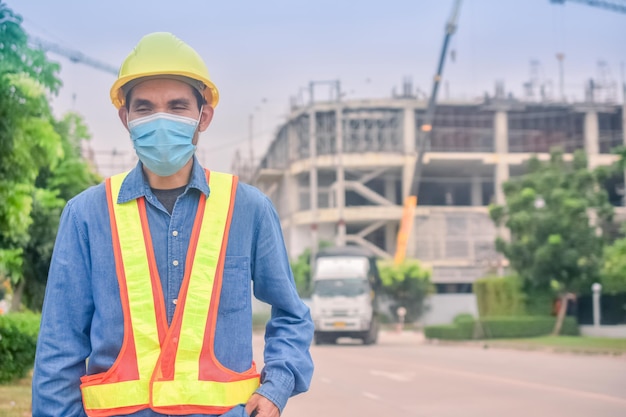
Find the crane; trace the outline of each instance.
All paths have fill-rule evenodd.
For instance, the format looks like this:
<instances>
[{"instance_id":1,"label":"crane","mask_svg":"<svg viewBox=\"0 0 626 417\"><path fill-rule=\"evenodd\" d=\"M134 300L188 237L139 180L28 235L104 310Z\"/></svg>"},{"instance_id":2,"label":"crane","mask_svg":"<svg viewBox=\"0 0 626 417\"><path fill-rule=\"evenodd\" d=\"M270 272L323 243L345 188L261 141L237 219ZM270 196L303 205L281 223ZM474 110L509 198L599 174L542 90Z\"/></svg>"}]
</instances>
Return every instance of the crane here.
<instances>
[{"instance_id":1,"label":"crane","mask_svg":"<svg viewBox=\"0 0 626 417\"><path fill-rule=\"evenodd\" d=\"M84 64L103 71L116 76L118 75L118 69L115 67L85 55L81 52L65 48L57 44L33 36L29 36L28 39L29 46L35 48L54 53L69 59L71 62Z\"/></svg>"},{"instance_id":2,"label":"crane","mask_svg":"<svg viewBox=\"0 0 626 417\"><path fill-rule=\"evenodd\" d=\"M626 1L622 0L550 0L551 3L556 4L565 4L566 1L582 3L588 5L602 8L621 13L626 13Z\"/></svg>"},{"instance_id":3,"label":"crane","mask_svg":"<svg viewBox=\"0 0 626 417\"><path fill-rule=\"evenodd\" d=\"M407 243L412 230L413 221L422 172L424 155L430 143L436 105L437 96L449 43L457 28L457 20L461 4L461 0L455 0L451 14L446 24L444 40L441 50L436 73L433 79L433 83L431 92L423 120L418 132L417 138L418 154L415 165L414 174L409 196L404 201L403 215L397 237L396 253L394 259L395 264L399 264L405 259L406 253Z\"/></svg>"}]
</instances>

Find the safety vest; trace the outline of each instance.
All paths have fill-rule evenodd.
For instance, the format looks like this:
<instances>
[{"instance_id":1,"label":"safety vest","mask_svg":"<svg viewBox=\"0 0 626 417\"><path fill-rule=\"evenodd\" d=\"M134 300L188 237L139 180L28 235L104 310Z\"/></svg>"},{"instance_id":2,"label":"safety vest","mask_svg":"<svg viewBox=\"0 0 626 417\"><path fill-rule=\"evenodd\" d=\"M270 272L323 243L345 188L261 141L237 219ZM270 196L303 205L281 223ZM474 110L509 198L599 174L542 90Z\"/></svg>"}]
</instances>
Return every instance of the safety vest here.
<instances>
[{"instance_id":1,"label":"safety vest","mask_svg":"<svg viewBox=\"0 0 626 417\"><path fill-rule=\"evenodd\" d=\"M185 265L185 273L172 323L168 328L163 296L152 244L145 205L144 197L121 204L117 203L120 189L126 174L117 175L105 180L116 268L124 320L124 338L120 352L111 368L105 372L80 378L83 402L87 416L96 417L129 414L148 408L163 414L222 414L238 404L245 403L259 386L259 375L253 362L250 369L241 373L226 368L215 358L214 341L224 262L237 185L237 176L206 171L211 197L200 196Z\"/></svg>"}]
</instances>

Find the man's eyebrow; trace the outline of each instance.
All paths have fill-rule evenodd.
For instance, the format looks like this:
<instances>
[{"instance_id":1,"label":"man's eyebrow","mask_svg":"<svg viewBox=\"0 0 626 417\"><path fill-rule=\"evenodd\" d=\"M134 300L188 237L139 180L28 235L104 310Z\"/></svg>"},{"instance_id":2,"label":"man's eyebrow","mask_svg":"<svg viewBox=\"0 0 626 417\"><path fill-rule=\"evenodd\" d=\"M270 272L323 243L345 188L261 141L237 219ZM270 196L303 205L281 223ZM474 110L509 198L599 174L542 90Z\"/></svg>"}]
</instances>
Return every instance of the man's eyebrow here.
<instances>
[{"instance_id":1,"label":"man's eyebrow","mask_svg":"<svg viewBox=\"0 0 626 417\"><path fill-rule=\"evenodd\" d=\"M169 101L168 102L168 107L173 108L171 107L182 106L190 106L191 103L189 99L185 98L180 98L176 99L173 99Z\"/></svg>"},{"instance_id":2,"label":"man's eyebrow","mask_svg":"<svg viewBox=\"0 0 626 417\"><path fill-rule=\"evenodd\" d=\"M132 107L135 108L142 107L140 106L152 107L153 105L151 101L144 99L134 99L132 103Z\"/></svg>"}]
</instances>

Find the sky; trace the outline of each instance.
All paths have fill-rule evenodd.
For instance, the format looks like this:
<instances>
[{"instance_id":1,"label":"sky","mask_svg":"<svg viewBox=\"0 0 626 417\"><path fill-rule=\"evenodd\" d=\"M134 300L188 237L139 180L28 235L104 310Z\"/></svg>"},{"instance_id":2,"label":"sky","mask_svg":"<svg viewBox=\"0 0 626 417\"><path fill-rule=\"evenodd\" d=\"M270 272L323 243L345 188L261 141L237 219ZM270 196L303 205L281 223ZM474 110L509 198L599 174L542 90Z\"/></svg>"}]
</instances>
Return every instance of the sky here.
<instances>
[{"instance_id":1,"label":"sky","mask_svg":"<svg viewBox=\"0 0 626 417\"><path fill-rule=\"evenodd\" d=\"M340 80L345 99L390 97L394 87L400 92L403 78L411 77L415 89L429 93L442 46L445 24L452 10L454 0L361 0L357 1L325 0L176 0L119 0L97 1L71 0L5 0L6 4L23 18L23 26L27 33L115 67L119 66L143 35L157 31L171 32L192 46L204 58L212 78L221 94L211 126L201 136L198 154L205 167L229 172L236 151L249 156L249 119L252 114L252 134L254 155L259 158L266 150L276 129L289 115L289 100L312 81ZM555 54L564 53L564 92L567 100L583 100L584 83L590 78L605 77L619 85L623 82L626 62L626 15L576 2L556 5L547 0L463 0L458 19L458 28L452 39L444 70L439 99L478 100L487 92L493 93L496 80L504 82L506 91L520 98L525 94L522 85L531 78L531 61L539 62L534 68L555 96L559 95L559 66ZM100 169L106 175L132 164L132 144L109 98L109 90L116 76L87 65L72 62L60 55L48 53L50 59L60 63L63 86L58 96L50 98L56 116L73 110L83 116L92 135L90 143ZM604 73L599 70L599 61L603 62Z\"/></svg>"}]
</instances>

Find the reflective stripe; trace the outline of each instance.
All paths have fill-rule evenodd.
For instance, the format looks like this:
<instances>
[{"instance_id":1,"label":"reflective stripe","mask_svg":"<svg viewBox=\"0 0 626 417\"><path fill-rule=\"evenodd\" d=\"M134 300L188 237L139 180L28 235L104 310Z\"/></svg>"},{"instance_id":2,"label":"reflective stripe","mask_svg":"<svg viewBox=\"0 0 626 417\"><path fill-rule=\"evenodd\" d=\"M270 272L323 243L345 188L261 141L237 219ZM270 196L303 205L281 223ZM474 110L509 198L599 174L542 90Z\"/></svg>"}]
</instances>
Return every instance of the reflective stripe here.
<instances>
[{"instance_id":1,"label":"reflective stripe","mask_svg":"<svg viewBox=\"0 0 626 417\"><path fill-rule=\"evenodd\" d=\"M184 311L176 356L174 380L182 379L196 382L199 378L199 362L209 311L207 307L211 305L214 283L220 258L224 233L231 201L231 192L232 176L212 172L210 178L211 194L206 203L205 214L202 223L196 251L191 269L190 279L184 304Z\"/></svg>"},{"instance_id":2,"label":"reflective stripe","mask_svg":"<svg viewBox=\"0 0 626 417\"><path fill-rule=\"evenodd\" d=\"M115 408L147 404L149 400L149 384L144 381L124 381L112 383L90 386L83 390L83 400L86 409L102 409Z\"/></svg>"},{"instance_id":3,"label":"reflective stripe","mask_svg":"<svg viewBox=\"0 0 626 417\"><path fill-rule=\"evenodd\" d=\"M120 252L117 256L122 258L115 261L121 263L124 281L120 288L126 287L125 297L121 296L124 309L131 317L125 317L125 326L130 328L125 330L125 339L118 358L111 371L124 359L132 359L136 364L138 372L138 379L118 382L114 372L104 374L101 378L87 379L82 386L83 398L86 409L104 409L149 404L149 382L160 353L160 349L154 303L152 297L146 297L146 294L152 294L153 290L150 275L147 247L142 228L138 202L133 200L123 204L117 204L121 184L128 173L123 173L110 178L110 193L112 213L115 221ZM130 341L126 337L128 330L134 346L133 358L124 358Z\"/></svg>"},{"instance_id":4,"label":"reflective stripe","mask_svg":"<svg viewBox=\"0 0 626 417\"><path fill-rule=\"evenodd\" d=\"M148 256L140 219L137 200L133 200L123 204L117 204L119 193L125 174L121 174L111 178L111 185L115 216L119 233L120 246L126 274L126 280L130 315L138 365L139 379L149 381L160 353L160 349L154 303L152 297L147 296L153 292L149 271Z\"/></svg>"},{"instance_id":5,"label":"reflective stripe","mask_svg":"<svg viewBox=\"0 0 626 417\"><path fill-rule=\"evenodd\" d=\"M259 386L259 378L257 377L252 379L230 382L198 381L179 380L171 381L153 382L153 399L158 398L158 403L153 405L164 407L180 405L182 398L185 404L210 407L231 407L238 404L243 404L247 402L250 397Z\"/></svg>"}]
</instances>

